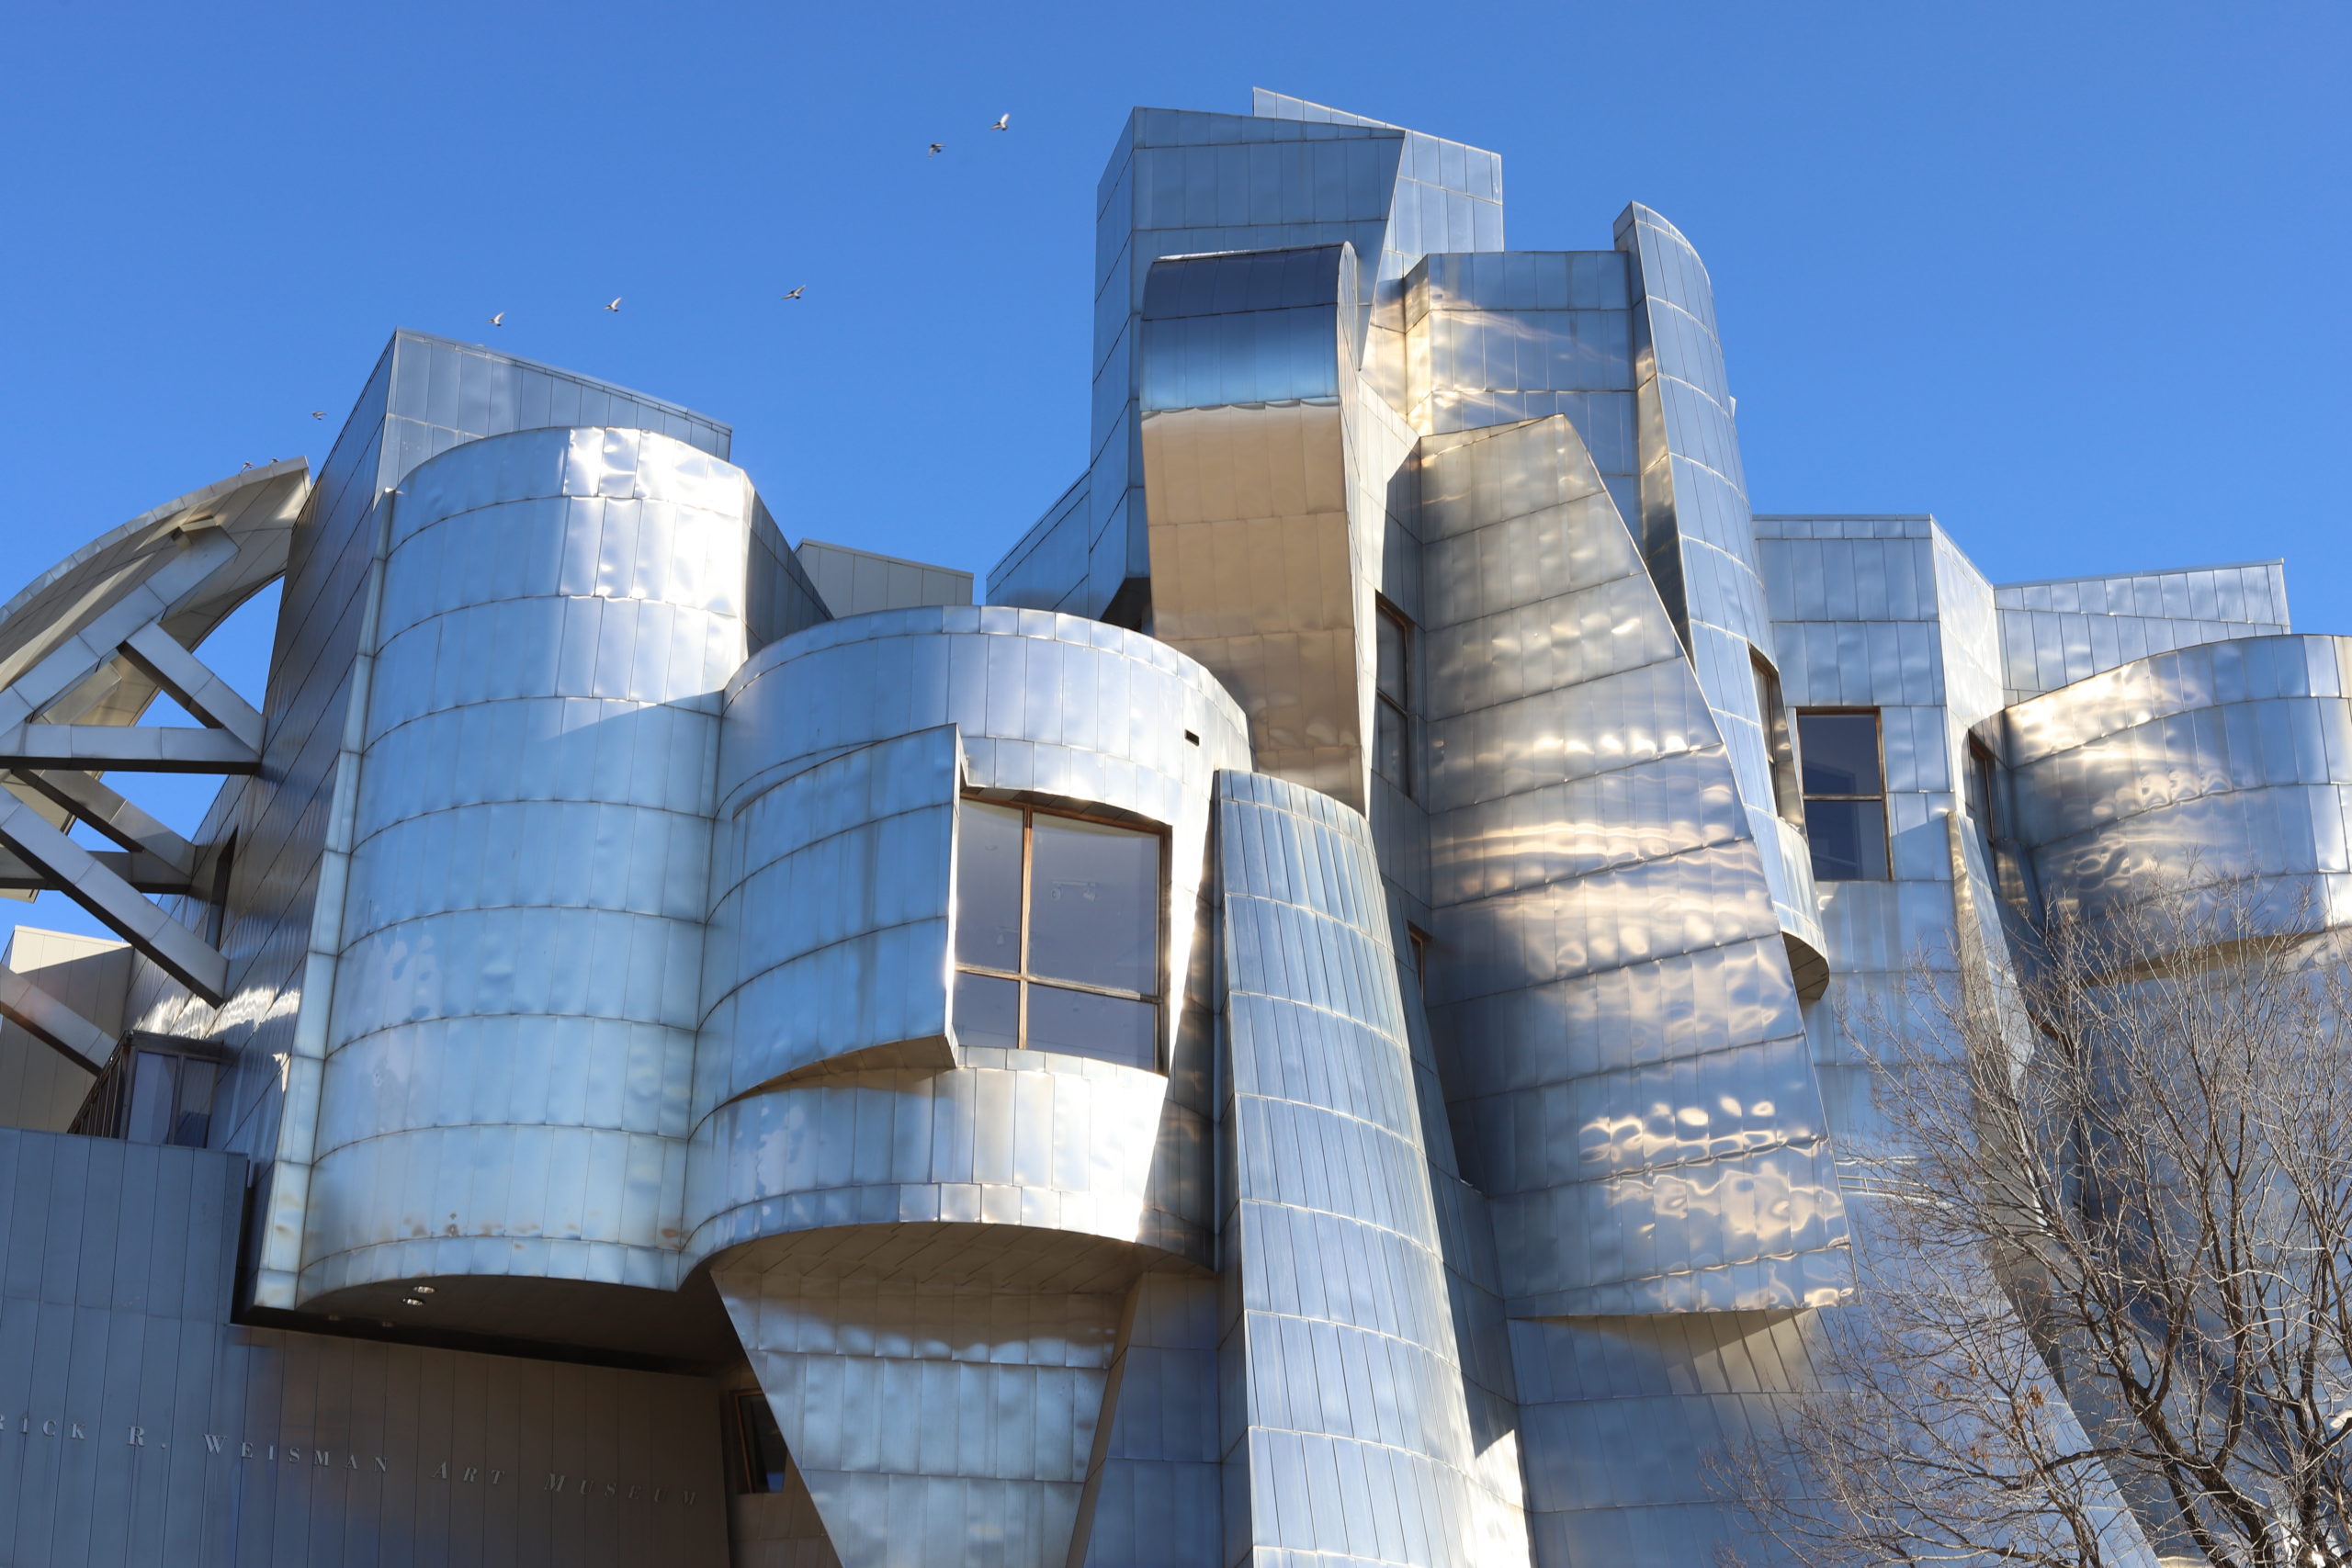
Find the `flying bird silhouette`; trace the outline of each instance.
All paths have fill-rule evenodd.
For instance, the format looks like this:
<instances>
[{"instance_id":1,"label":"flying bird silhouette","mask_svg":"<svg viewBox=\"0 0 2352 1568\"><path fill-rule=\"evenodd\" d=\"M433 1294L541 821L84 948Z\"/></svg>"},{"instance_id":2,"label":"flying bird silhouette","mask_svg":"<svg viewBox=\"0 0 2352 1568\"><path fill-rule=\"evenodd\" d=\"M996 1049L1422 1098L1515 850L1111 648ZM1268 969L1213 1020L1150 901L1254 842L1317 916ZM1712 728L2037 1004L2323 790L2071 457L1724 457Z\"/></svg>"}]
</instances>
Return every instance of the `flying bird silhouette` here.
<instances>
[{"instance_id":1,"label":"flying bird silhouette","mask_svg":"<svg viewBox=\"0 0 2352 1568\"><path fill-rule=\"evenodd\" d=\"M944 143L936 142L931 142L928 147L927 156L934 157L944 151Z\"/></svg>"},{"instance_id":2,"label":"flying bird silhouette","mask_svg":"<svg viewBox=\"0 0 2352 1568\"><path fill-rule=\"evenodd\" d=\"M994 130L1009 130L1009 113L1001 114L988 129Z\"/></svg>"},{"instance_id":3,"label":"flying bird silhouette","mask_svg":"<svg viewBox=\"0 0 2352 1568\"><path fill-rule=\"evenodd\" d=\"M503 310L489 318L489 323L494 327L503 325L503 318L506 312Z\"/></svg>"},{"instance_id":4,"label":"flying bird silhouette","mask_svg":"<svg viewBox=\"0 0 2352 1568\"><path fill-rule=\"evenodd\" d=\"M806 286L799 286L786 293L781 298L786 300L796 300L801 299Z\"/></svg>"},{"instance_id":5,"label":"flying bird silhouette","mask_svg":"<svg viewBox=\"0 0 2352 1568\"><path fill-rule=\"evenodd\" d=\"M620 308L622 297L615 297L604 309L609 312L616 312Z\"/></svg>"},{"instance_id":6,"label":"flying bird silhouette","mask_svg":"<svg viewBox=\"0 0 2352 1568\"><path fill-rule=\"evenodd\" d=\"M311 417L315 420L322 420L325 416L324 411L312 411Z\"/></svg>"}]
</instances>

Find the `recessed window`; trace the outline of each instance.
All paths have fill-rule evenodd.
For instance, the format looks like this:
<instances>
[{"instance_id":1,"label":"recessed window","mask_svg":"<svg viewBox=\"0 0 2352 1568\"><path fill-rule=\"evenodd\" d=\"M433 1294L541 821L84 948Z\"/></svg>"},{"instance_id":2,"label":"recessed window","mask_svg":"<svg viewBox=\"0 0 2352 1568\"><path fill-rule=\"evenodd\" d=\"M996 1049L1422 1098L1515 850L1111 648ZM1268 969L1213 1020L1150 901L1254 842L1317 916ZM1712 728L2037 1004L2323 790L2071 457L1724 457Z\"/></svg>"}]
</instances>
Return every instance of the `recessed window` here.
<instances>
[{"instance_id":1,"label":"recessed window","mask_svg":"<svg viewBox=\"0 0 2352 1568\"><path fill-rule=\"evenodd\" d=\"M1751 669L1764 734L1774 796L1774 809L1783 818L1795 823L1804 820L1804 807L1789 721L1777 672L1760 653L1751 648Z\"/></svg>"},{"instance_id":2,"label":"recessed window","mask_svg":"<svg viewBox=\"0 0 2352 1568\"><path fill-rule=\"evenodd\" d=\"M1877 710L1804 710L1797 716L1805 828L1815 881L1886 880L1890 875L1880 721Z\"/></svg>"},{"instance_id":3,"label":"recessed window","mask_svg":"<svg viewBox=\"0 0 2352 1568\"><path fill-rule=\"evenodd\" d=\"M96 1079L68 1129L73 1133L146 1144L201 1147L208 1145L216 1092L222 1069L217 1049L201 1043L141 1032L116 1051Z\"/></svg>"},{"instance_id":4,"label":"recessed window","mask_svg":"<svg viewBox=\"0 0 2352 1568\"><path fill-rule=\"evenodd\" d=\"M1163 837L1155 832L1025 807L967 798L959 814L955 1032L963 1045L1048 1050L1158 1069L1163 871Z\"/></svg>"},{"instance_id":5,"label":"recessed window","mask_svg":"<svg viewBox=\"0 0 2352 1568\"><path fill-rule=\"evenodd\" d=\"M1972 738L1967 747L1967 808L1970 816L1989 844L1999 836L1996 790L1996 760L1991 750L1981 742Z\"/></svg>"},{"instance_id":6,"label":"recessed window","mask_svg":"<svg viewBox=\"0 0 2352 1568\"><path fill-rule=\"evenodd\" d=\"M769 1401L760 1390L738 1391L732 1396L732 1445L738 1460L737 1490L752 1494L773 1494L784 1492L789 1465L788 1450Z\"/></svg>"},{"instance_id":7,"label":"recessed window","mask_svg":"<svg viewBox=\"0 0 2352 1568\"><path fill-rule=\"evenodd\" d=\"M1394 605L1384 598L1376 599L1375 633L1375 683L1374 771L1410 798L1415 795L1408 721L1411 622Z\"/></svg>"}]
</instances>

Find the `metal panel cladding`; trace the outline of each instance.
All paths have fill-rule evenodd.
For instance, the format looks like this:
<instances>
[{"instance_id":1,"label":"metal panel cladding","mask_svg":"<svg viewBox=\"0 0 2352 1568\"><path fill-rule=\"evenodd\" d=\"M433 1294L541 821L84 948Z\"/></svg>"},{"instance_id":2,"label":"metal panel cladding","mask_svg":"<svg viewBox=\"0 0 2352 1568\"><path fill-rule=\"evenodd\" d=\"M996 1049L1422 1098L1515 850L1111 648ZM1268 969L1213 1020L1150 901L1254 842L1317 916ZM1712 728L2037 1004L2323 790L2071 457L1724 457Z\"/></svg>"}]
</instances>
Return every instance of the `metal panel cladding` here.
<instances>
[{"instance_id":1,"label":"metal panel cladding","mask_svg":"<svg viewBox=\"0 0 2352 1568\"><path fill-rule=\"evenodd\" d=\"M1228 1066L1224 1130L1227 1181L1221 1240L1238 1303L1223 1348L1228 1499L1227 1561L1424 1564L1442 1568L1526 1560L1517 1520L1480 1504L1470 1427L1386 908L1370 829L1361 816L1323 794L1263 775L1227 773L1218 776L1218 856Z\"/></svg>"},{"instance_id":2,"label":"metal panel cladding","mask_svg":"<svg viewBox=\"0 0 2352 1568\"><path fill-rule=\"evenodd\" d=\"M410 474L390 527L377 667L365 738L303 1279L307 1296L412 1275L520 1275L663 1287L673 1283L684 1183L720 690L747 652L743 599L754 499L742 471L671 437L628 429L526 430L459 446Z\"/></svg>"},{"instance_id":3,"label":"metal panel cladding","mask_svg":"<svg viewBox=\"0 0 2352 1568\"><path fill-rule=\"evenodd\" d=\"M2352 638L2285 635L2207 643L2144 659L2015 705L2004 715L2018 838L2027 848L2046 909L2091 920L2173 886L2247 878L2262 887L2268 917L2283 931L2313 931L2352 923Z\"/></svg>"},{"instance_id":4,"label":"metal panel cladding","mask_svg":"<svg viewBox=\"0 0 2352 1568\"><path fill-rule=\"evenodd\" d=\"M791 637L756 655L729 687L718 810L729 835L713 923L687 1221L689 1262L762 1236L872 1223L1008 1224L1149 1244L1206 1260L1208 1212L1206 1046L1175 995L1160 1014L1166 1075L1046 1052L966 1046L951 1059L939 1051L950 837L941 809L952 800L959 737L965 787L1015 798L1099 808L1169 831L1165 971L1172 990L1192 976L1206 853L1211 773L1250 759L1242 715L1206 671L1160 642L1077 617L990 607L919 607L848 618ZM899 887L791 901L756 892L775 875L806 875L829 845L885 857ZM796 852L761 803L781 792L804 801Z\"/></svg>"},{"instance_id":5,"label":"metal panel cladding","mask_svg":"<svg viewBox=\"0 0 2352 1568\"><path fill-rule=\"evenodd\" d=\"M1443 1051L1463 1173L1491 1197L1506 1297L1514 1315L1790 1307L1835 1302L1850 1281L1842 1209L1792 976L1756 843L1720 734L1633 543L1569 420L1558 416L1422 442L1420 466L1430 748L1431 900L1442 962L1430 973L1430 1021Z\"/></svg>"}]
</instances>

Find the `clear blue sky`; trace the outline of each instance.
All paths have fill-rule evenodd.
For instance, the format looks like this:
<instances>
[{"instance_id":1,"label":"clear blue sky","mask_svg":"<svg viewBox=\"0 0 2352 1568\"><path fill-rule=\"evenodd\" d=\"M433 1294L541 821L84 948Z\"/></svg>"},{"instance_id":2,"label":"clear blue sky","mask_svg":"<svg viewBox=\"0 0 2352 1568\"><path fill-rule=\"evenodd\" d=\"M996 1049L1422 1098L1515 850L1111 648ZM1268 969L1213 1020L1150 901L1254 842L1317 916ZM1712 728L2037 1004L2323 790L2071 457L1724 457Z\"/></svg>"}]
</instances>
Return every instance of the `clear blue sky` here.
<instances>
[{"instance_id":1,"label":"clear blue sky","mask_svg":"<svg viewBox=\"0 0 2352 1568\"><path fill-rule=\"evenodd\" d=\"M662 5L138 6L17 0L3 20L0 421L16 447L0 528L0 597L85 537L248 461L322 449L396 324L476 340L643 389L719 416L785 530L982 570L1080 468L1085 437L1093 182L1130 105L1244 110L1257 84L1501 152L1513 246L1601 249L1625 200L1648 202L1690 234L1713 271L1757 509L1935 513L1996 580L2285 556L2300 626L2352 632L2346 492L2352 15L2342 4L1647 3L860 6ZM212 653L234 679L257 681L263 653L248 634ZM51 895L32 922L80 925Z\"/></svg>"}]
</instances>

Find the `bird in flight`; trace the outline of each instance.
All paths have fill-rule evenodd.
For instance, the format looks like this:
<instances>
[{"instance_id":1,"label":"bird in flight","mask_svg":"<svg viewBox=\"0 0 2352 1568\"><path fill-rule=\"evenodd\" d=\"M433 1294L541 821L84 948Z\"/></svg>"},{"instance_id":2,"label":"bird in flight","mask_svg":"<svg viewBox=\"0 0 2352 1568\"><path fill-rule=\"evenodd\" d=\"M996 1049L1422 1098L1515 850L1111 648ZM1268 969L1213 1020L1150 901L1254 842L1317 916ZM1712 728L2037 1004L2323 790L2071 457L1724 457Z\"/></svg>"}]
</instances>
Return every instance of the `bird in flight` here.
<instances>
[{"instance_id":1,"label":"bird in flight","mask_svg":"<svg viewBox=\"0 0 2352 1568\"><path fill-rule=\"evenodd\" d=\"M1001 114L988 129L994 130L1009 130L1009 113Z\"/></svg>"},{"instance_id":2,"label":"bird in flight","mask_svg":"<svg viewBox=\"0 0 2352 1568\"><path fill-rule=\"evenodd\" d=\"M927 156L934 157L944 151L944 143L936 142L931 142L928 147Z\"/></svg>"},{"instance_id":3,"label":"bird in flight","mask_svg":"<svg viewBox=\"0 0 2352 1568\"><path fill-rule=\"evenodd\" d=\"M322 420L325 417L324 411L312 411L311 417L315 420Z\"/></svg>"},{"instance_id":4,"label":"bird in flight","mask_svg":"<svg viewBox=\"0 0 2352 1568\"><path fill-rule=\"evenodd\" d=\"M489 323L494 327L503 325L503 318L506 312L502 310L489 319Z\"/></svg>"},{"instance_id":5,"label":"bird in flight","mask_svg":"<svg viewBox=\"0 0 2352 1568\"><path fill-rule=\"evenodd\" d=\"M805 286L799 286L786 293L781 298L786 300L796 300L800 299L804 293Z\"/></svg>"},{"instance_id":6,"label":"bird in flight","mask_svg":"<svg viewBox=\"0 0 2352 1568\"><path fill-rule=\"evenodd\" d=\"M615 297L604 309L609 312L616 312L620 308L622 297Z\"/></svg>"}]
</instances>

